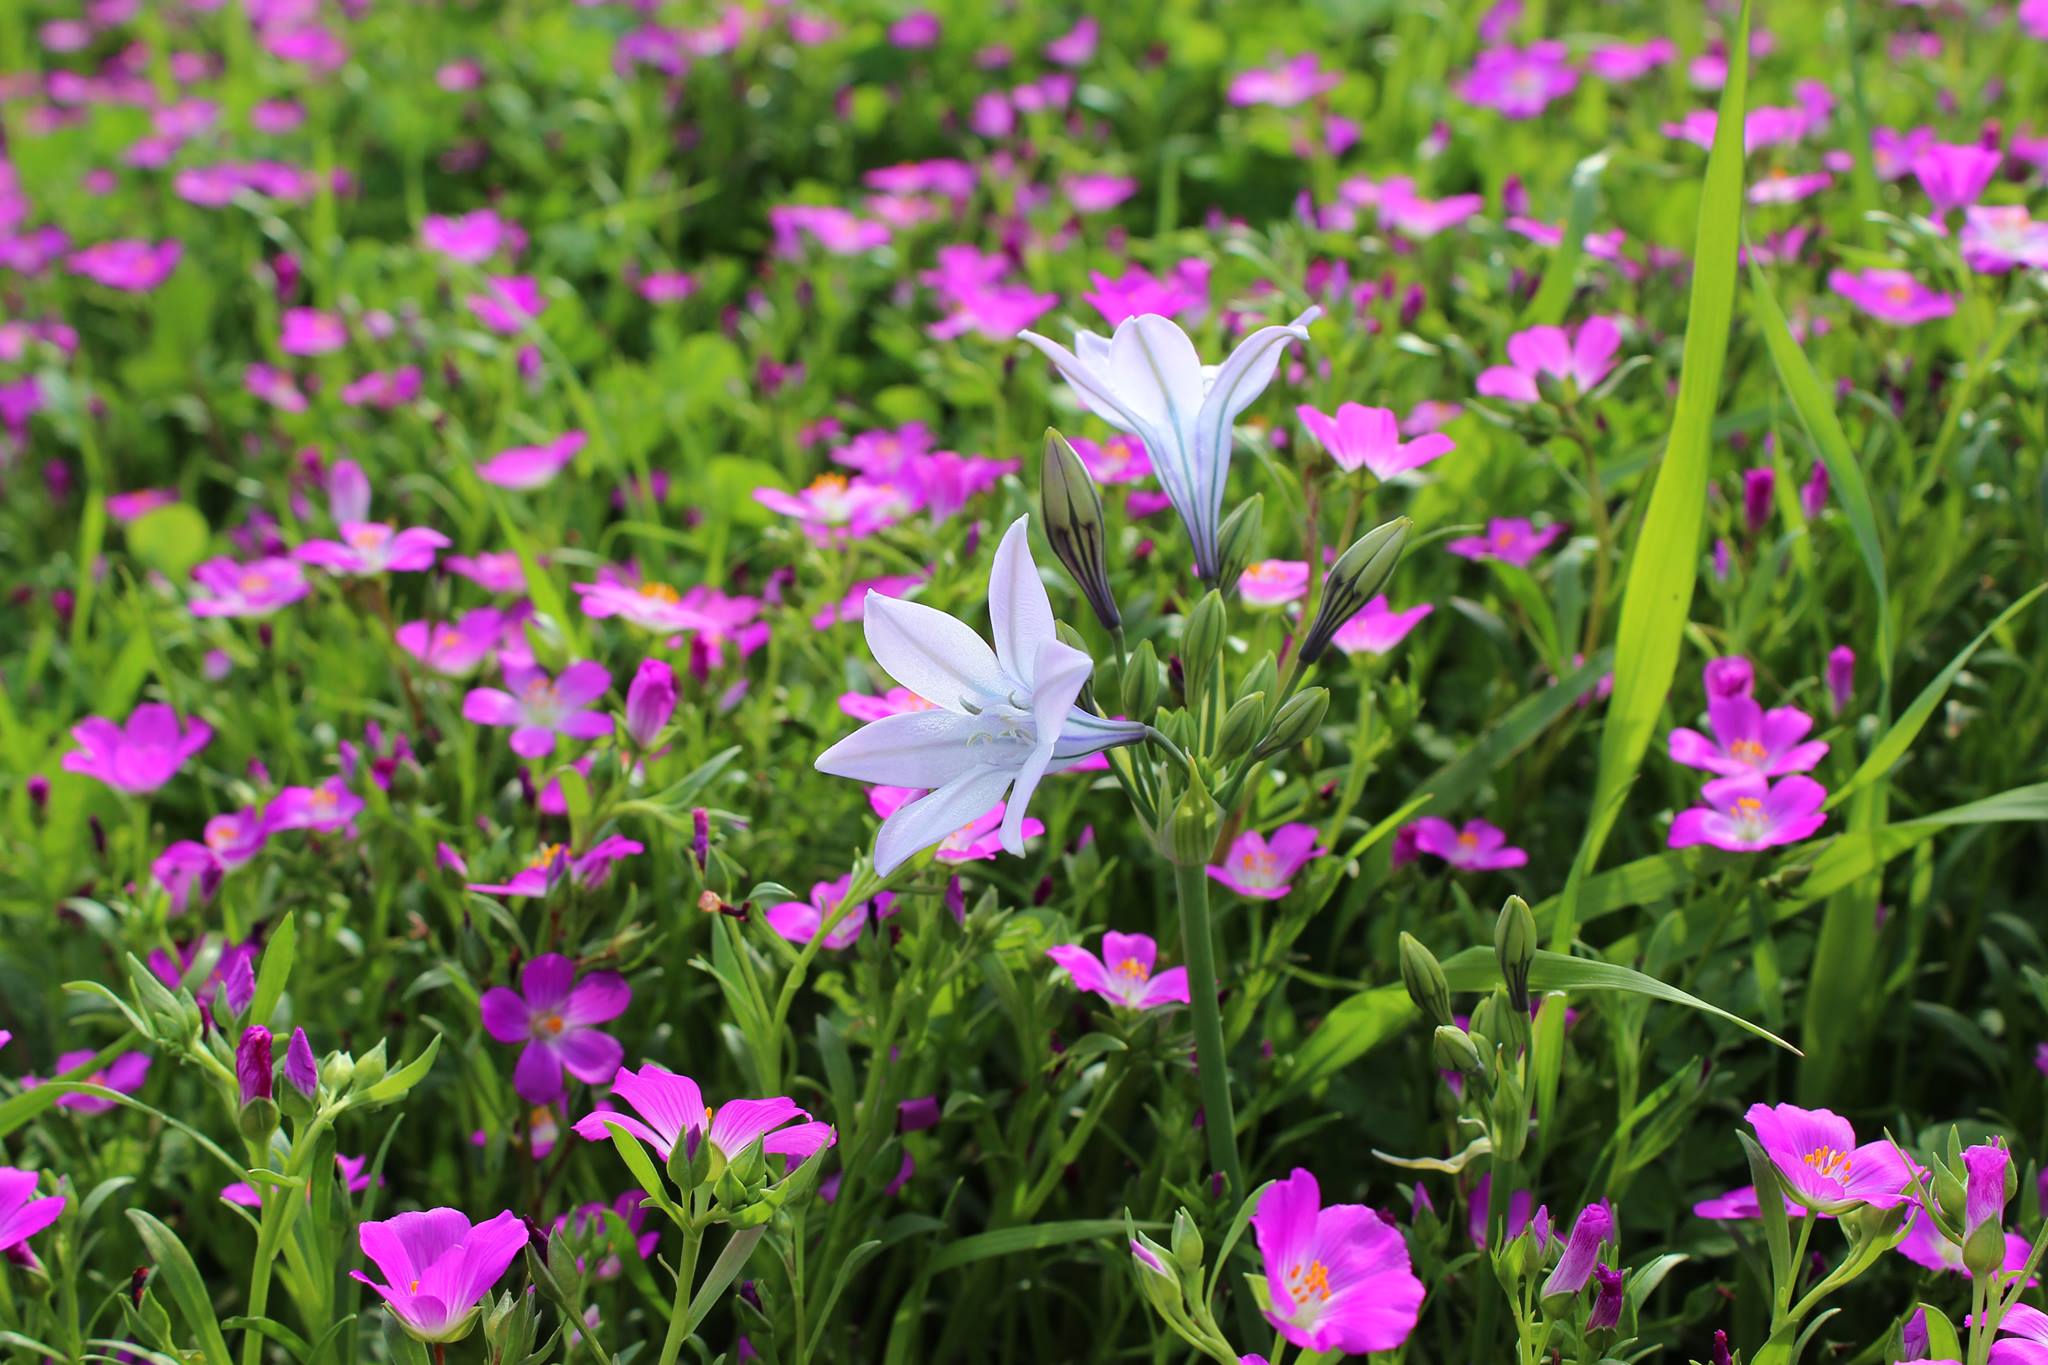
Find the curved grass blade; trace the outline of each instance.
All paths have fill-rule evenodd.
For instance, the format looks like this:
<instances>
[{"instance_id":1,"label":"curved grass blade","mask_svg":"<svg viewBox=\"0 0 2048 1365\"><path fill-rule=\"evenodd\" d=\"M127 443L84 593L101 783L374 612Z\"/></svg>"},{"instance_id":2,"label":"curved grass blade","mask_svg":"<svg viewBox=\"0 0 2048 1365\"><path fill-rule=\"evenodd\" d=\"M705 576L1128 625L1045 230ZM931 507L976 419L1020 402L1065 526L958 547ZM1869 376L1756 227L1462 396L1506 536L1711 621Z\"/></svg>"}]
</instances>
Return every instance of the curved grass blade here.
<instances>
[{"instance_id":1,"label":"curved grass blade","mask_svg":"<svg viewBox=\"0 0 2048 1365\"><path fill-rule=\"evenodd\" d=\"M1693 1008L1731 1023L1798 1056L1799 1050L1773 1033L1734 1014L1646 974L1614 963L1538 950L1528 979L1532 990L1586 990L1623 991ZM1453 991L1485 992L1503 983L1497 957L1490 946L1474 945L1442 961L1445 977Z\"/></svg>"}]
</instances>

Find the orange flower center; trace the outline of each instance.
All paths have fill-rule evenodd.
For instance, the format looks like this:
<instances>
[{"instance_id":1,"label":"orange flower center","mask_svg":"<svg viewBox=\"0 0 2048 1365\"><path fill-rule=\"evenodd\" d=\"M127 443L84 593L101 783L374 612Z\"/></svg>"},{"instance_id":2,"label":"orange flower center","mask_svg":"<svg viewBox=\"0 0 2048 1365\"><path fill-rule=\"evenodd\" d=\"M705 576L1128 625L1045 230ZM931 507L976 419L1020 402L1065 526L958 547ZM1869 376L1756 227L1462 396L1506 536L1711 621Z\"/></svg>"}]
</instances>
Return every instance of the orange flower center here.
<instances>
[{"instance_id":1,"label":"orange flower center","mask_svg":"<svg viewBox=\"0 0 2048 1365\"><path fill-rule=\"evenodd\" d=\"M1313 1297L1321 1301L1328 1301L1332 1295L1327 1267L1319 1260L1312 1260L1305 1268L1298 1263L1289 1269L1286 1280L1289 1293L1298 1299Z\"/></svg>"},{"instance_id":2,"label":"orange flower center","mask_svg":"<svg viewBox=\"0 0 2048 1365\"><path fill-rule=\"evenodd\" d=\"M1850 1154L1825 1144L1814 1149L1803 1157L1804 1164L1826 1178L1846 1183L1853 1167L1853 1160Z\"/></svg>"},{"instance_id":3,"label":"orange flower center","mask_svg":"<svg viewBox=\"0 0 2048 1365\"><path fill-rule=\"evenodd\" d=\"M1119 962L1114 969L1118 975L1129 978L1134 981L1143 979L1148 975L1145 967L1137 960L1133 958L1126 958Z\"/></svg>"},{"instance_id":4,"label":"orange flower center","mask_svg":"<svg viewBox=\"0 0 2048 1365\"><path fill-rule=\"evenodd\" d=\"M1733 742L1727 747L1731 756L1753 763L1759 762L1765 758L1766 751L1760 742L1750 739L1742 739Z\"/></svg>"},{"instance_id":5,"label":"orange flower center","mask_svg":"<svg viewBox=\"0 0 2048 1365\"><path fill-rule=\"evenodd\" d=\"M657 601L672 605L680 601L680 593L674 588L664 583L656 582L645 582L638 588L638 595L646 599Z\"/></svg>"},{"instance_id":6,"label":"orange flower center","mask_svg":"<svg viewBox=\"0 0 2048 1365\"><path fill-rule=\"evenodd\" d=\"M528 865L528 870L541 870L549 867L566 852L565 846L558 843L541 845Z\"/></svg>"}]
</instances>

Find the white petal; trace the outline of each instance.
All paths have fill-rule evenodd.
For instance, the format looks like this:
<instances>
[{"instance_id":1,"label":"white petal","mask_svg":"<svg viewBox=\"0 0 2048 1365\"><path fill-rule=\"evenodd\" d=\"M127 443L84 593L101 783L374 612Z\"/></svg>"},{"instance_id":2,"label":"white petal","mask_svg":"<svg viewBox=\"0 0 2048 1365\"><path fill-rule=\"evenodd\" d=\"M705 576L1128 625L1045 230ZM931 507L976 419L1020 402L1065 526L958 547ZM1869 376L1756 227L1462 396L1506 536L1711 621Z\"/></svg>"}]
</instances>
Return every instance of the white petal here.
<instances>
[{"instance_id":1,"label":"white petal","mask_svg":"<svg viewBox=\"0 0 2048 1365\"><path fill-rule=\"evenodd\" d=\"M1202 505L1212 513L1219 512L1231 453L1231 428L1236 418L1270 383L1288 341L1308 339L1306 325L1320 316L1320 308L1312 307L1289 325L1261 328L1243 340L1219 369L1213 384L1201 404L1199 417L1193 428L1192 453Z\"/></svg>"},{"instance_id":2,"label":"white petal","mask_svg":"<svg viewBox=\"0 0 2048 1365\"><path fill-rule=\"evenodd\" d=\"M1033 721L1039 744L1051 744L1057 740L1092 669L1092 658L1052 637L1041 643L1032 664L1035 683L1031 698Z\"/></svg>"},{"instance_id":3,"label":"white petal","mask_svg":"<svg viewBox=\"0 0 2048 1365\"><path fill-rule=\"evenodd\" d=\"M855 780L909 788L934 789L980 765L983 758L966 741L984 728L977 719L949 711L929 710L892 715L876 720L840 740L814 761L820 772Z\"/></svg>"},{"instance_id":4,"label":"white petal","mask_svg":"<svg viewBox=\"0 0 2048 1365\"><path fill-rule=\"evenodd\" d=\"M1019 517L1005 534L995 555L988 586L988 601L996 653L1001 668L1023 690L1033 687L1034 668L1042 642L1056 640L1052 608L1029 549L1028 516Z\"/></svg>"},{"instance_id":5,"label":"white petal","mask_svg":"<svg viewBox=\"0 0 2048 1365\"><path fill-rule=\"evenodd\" d=\"M1150 446L1147 420L1127 407L1109 386L1106 358L1099 363L1086 356L1077 356L1062 345L1029 330L1019 331L1018 338L1033 346L1050 359L1087 409L1122 431L1140 436ZM1091 333L1077 334L1077 344L1087 351L1106 347L1107 342Z\"/></svg>"},{"instance_id":6,"label":"white petal","mask_svg":"<svg viewBox=\"0 0 2048 1365\"><path fill-rule=\"evenodd\" d=\"M1178 433L1187 432L1202 403L1202 369L1199 357L1187 334L1171 319L1155 314L1139 314L1122 322L1108 345L1110 368L1107 379L1119 399L1131 410L1153 424Z\"/></svg>"},{"instance_id":7,"label":"white petal","mask_svg":"<svg viewBox=\"0 0 2048 1365\"><path fill-rule=\"evenodd\" d=\"M869 592L864 604L865 637L877 662L900 685L935 705L958 712L969 702L978 707L1005 696L1010 691L992 650L972 629L956 619L930 607Z\"/></svg>"},{"instance_id":8,"label":"white petal","mask_svg":"<svg viewBox=\"0 0 2048 1365\"><path fill-rule=\"evenodd\" d=\"M1025 853L1022 828L1029 802L1053 757L1053 744L1047 741L1031 753L1016 776L1015 785L1008 800L1000 830L1001 843L1005 850L1016 857Z\"/></svg>"},{"instance_id":9,"label":"white petal","mask_svg":"<svg viewBox=\"0 0 2048 1365\"><path fill-rule=\"evenodd\" d=\"M1017 774L1014 768L985 766L974 769L921 798L898 809L885 820L878 835L874 854L877 874L885 876L920 851L938 843L994 806Z\"/></svg>"}]
</instances>

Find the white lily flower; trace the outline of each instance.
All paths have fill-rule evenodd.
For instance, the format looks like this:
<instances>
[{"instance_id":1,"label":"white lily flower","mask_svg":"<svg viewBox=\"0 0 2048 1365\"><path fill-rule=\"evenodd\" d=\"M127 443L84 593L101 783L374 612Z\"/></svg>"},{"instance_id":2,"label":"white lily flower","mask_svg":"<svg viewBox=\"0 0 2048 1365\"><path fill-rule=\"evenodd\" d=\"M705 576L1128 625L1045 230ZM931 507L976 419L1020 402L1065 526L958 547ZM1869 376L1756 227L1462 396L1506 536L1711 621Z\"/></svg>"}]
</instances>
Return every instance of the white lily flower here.
<instances>
[{"instance_id":1,"label":"white lily flower","mask_svg":"<svg viewBox=\"0 0 2048 1365\"><path fill-rule=\"evenodd\" d=\"M1029 330L1017 334L1049 358L1089 410L1143 442L1164 489L1191 536L1198 574L1212 581L1220 567L1217 540L1232 449L1232 423L1271 381L1287 342L1308 339L1307 325L1321 315L1313 306L1288 325L1263 327L1243 339L1220 367L1204 368L1187 334L1171 318L1145 313L1125 319L1108 339L1087 331L1077 332L1073 351Z\"/></svg>"},{"instance_id":2,"label":"white lily flower","mask_svg":"<svg viewBox=\"0 0 2048 1365\"><path fill-rule=\"evenodd\" d=\"M875 847L875 869L881 876L990 810L1010 790L1000 834L1006 851L1023 853L1022 826L1029 801L1041 779L1111 747L1143 739L1144 725L1094 716L1074 704L1093 667L1090 657L1056 639L1052 607L1029 550L1027 515L1011 525L996 552L988 591L994 650L966 624L938 610L869 591L864 604L865 635L875 659L895 682L932 704L935 709L901 713L872 722L835 744L814 761L819 771L860 781L927 790L926 795L898 809L883 822Z\"/></svg>"}]
</instances>

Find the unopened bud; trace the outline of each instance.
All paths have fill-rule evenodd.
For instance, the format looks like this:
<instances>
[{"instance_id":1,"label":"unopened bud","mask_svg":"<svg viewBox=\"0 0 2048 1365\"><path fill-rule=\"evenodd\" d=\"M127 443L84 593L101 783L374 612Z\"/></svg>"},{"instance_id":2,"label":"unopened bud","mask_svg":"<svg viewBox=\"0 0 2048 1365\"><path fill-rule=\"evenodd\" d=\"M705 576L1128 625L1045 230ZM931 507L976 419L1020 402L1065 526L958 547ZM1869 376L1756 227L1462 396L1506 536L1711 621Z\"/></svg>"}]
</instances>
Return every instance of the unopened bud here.
<instances>
[{"instance_id":1,"label":"unopened bud","mask_svg":"<svg viewBox=\"0 0 2048 1365\"><path fill-rule=\"evenodd\" d=\"M1411 934L1404 931L1397 938L1401 978L1409 996L1423 1015L1437 1026L1452 1025L1453 1017L1448 983L1439 961L1430 950Z\"/></svg>"},{"instance_id":2,"label":"unopened bud","mask_svg":"<svg viewBox=\"0 0 2048 1365\"><path fill-rule=\"evenodd\" d=\"M1216 750L1216 759L1227 762L1250 748L1260 728L1264 706L1264 693L1255 692L1238 699L1227 713L1220 730Z\"/></svg>"},{"instance_id":3,"label":"unopened bud","mask_svg":"<svg viewBox=\"0 0 2048 1365\"><path fill-rule=\"evenodd\" d=\"M273 1037L269 1029L259 1025L246 1028L236 1050L236 1072L241 1101L245 1106L256 1100L269 1100L273 1098Z\"/></svg>"},{"instance_id":4,"label":"unopened bud","mask_svg":"<svg viewBox=\"0 0 2048 1365\"><path fill-rule=\"evenodd\" d=\"M1178 866L1197 867L1206 863L1214 846L1219 815L1216 803L1199 782L1191 781L1172 817L1169 833L1172 859Z\"/></svg>"},{"instance_id":5,"label":"unopened bud","mask_svg":"<svg viewBox=\"0 0 2048 1365\"><path fill-rule=\"evenodd\" d=\"M1382 590L1397 565L1414 524L1410 519L1402 517L1369 531L1344 552L1325 577L1322 598L1315 617L1300 647L1299 660L1304 665L1317 663L1337 631Z\"/></svg>"},{"instance_id":6,"label":"unopened bud","mask_svg":"<svg viewBox=\"0 0 2048 1365\"><path fill-rule=\"evenodd\" d=\"M1299 692L1282 705L1274 717L1268 732L1253 751L1254 759L1263 759L1295 747L1310 738L1320 726L1328 708L1330 695L1326 688L1314 687Z\"/></svg>"},{"instance_id":7,"label":"unopened bud","mask_svg":"<svg viewBox=\"0 0 2048 1365\"><path fill-rule=\"evenodd\" d=\"M1436 1027L1433 1038L1434 1057L1440 1069L1455 1071L1469 1080L1484 1082L1487 1077L1487 1069L1482 1055L1469 1034L1454 1025L1447 1024Z\"/></svg>"},{"instance_id":8,"label":"unopened bud","mask_svg":"<svg viewBox=\"0 0 2048 1365\"><path fill-rule=\"evenodd\" d=\"M1121 617L1107 575L1103 505L1094 481L1068 441L1056 430L1047 428L1041 470L1041 498L1042 518L1048 541L1105 629L1114 631L1121 627Z\"/></svg>"},{"instance_id":9,"label":"unopened bud","mask_svg":"<svg viewBox=\"0 0 2048 1365\"><path fill-rule=\"evenodd\" d=\"M1531 909L1520 896L1512 895L1507 899L1496 923L1494 941L1498 961L1512 1007L1526 1014L1529 1008L1529 975L1537 949L1537 932Z\"/></svg>"},{"instance_id":10,"label":"unopened bud","mask_svg":"<svg viewBox=\"0 0 2048 1365\"><path fill-rule=\"evenodd\" d=\"M1172 1254L1174 1259L1183 1270L1192 1273L1197 1272L1202 1268L1205 1248L1202 1236L1186 1209L1178 1209L1174 1219L1171 1238Z\"/></svg>"},{"instance_id":11,"label":"unopened bud","mask_svg":"<svg viewBox=\"0 0 2048 1365\"><path fill-rule=\"evenodd\" d=\"M1158 658L1152 642L1148 640L1141 642L1131 654L1121 680L1123 715L1142 723L1149 722L1157 710L1162 688Z\"/></svg>"},{"instance_id":12,"label":"unopened bud","mask_svg":"<svg viewBox=\"0 0 2048 1365\"><path fill-rule=\"evenodd\" d=\"M1257 557L1263 534L1263 494L1256 494L1237 507L1222 524L1218 532L1219 560L1218 585L1226 590L1234 590L1248 565Z\"/></svg>"},{"instance_id":13,"label":"unopened bud","mask_svg":"<svg viewBox=\"0 0 2048 1365\"><path fill-rule=\"evenodd\" d=\"M1211 589L1189 613L1183 634L1181 656L1187 674L1190 697L1198 694L1205 679L1209 677L1221 656L1228 627L1228 612L1220 592Z\"/></svg>"}]
</instances>

